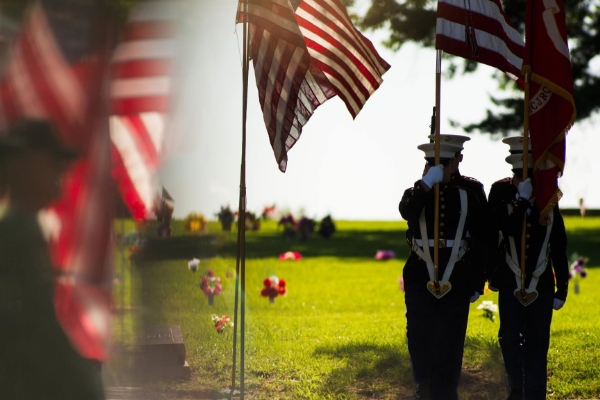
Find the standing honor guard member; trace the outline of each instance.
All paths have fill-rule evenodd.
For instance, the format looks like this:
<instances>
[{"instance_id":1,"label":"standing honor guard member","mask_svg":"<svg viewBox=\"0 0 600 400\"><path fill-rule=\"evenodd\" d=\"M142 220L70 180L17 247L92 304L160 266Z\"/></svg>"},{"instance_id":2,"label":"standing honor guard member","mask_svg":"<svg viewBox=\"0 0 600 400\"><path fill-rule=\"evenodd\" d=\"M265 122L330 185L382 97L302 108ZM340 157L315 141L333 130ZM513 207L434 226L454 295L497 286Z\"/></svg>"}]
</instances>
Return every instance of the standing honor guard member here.
<instances>
[{"instance_id":1,"label":"standing honor guard member","mask_svg":"<svg viewBox=\"0 0 600 400\"><path fill-rule=\"evenodd\" d=\"M550 214L550 224L546 226L539 224L540 214L532 195L534 182L529 178L523 180L523 137L512 137L502 140L510 146L510 154L505 160L512 165L513 177L500 180L492 185L489 200L494 225L501 234L497 267L488 276L490 289L499 291L499 302L500 320L499 339L507 375L510 394L508 399L522 399L533 400L546 398L547 370L547 355L550 338L550 328L553 310L558 310L563 307L567 297L569 273L566 252L567 239L563 220L557 204ZM523 228L525 235L525 274L522 278L521 257ZM528 156L528 176L533 176L532 157Z\"/></svg>"},{"instance_id":2,"label":"standing honor guard member","mask_svg":"<svg viewBox=\"0 0 600 400\"><path fill-rule=\"evenodd\" d=\"M405 192L399 206L402 217L408 221L408 243L412 250L403 270L405 293L408 347L412 362L414 377L417 387L415 393L416 399L458 399L457 388L459 382L470 301L475 301L483 291L484 284L485 252L482 232L486 208L477 199L477 194L472 190L459 186L450 180L456 169L453 160L463 147L441 140L440 145L440 164L433 166L435 154L435 143L427 143L417 147L424 152L427 163L424 176ZM433 186L440 183L439 218L438 265L434 265L434 216L436 203ZM465 254L469 254L469 263L464 258Z\"/></svg>"}]
</instances>

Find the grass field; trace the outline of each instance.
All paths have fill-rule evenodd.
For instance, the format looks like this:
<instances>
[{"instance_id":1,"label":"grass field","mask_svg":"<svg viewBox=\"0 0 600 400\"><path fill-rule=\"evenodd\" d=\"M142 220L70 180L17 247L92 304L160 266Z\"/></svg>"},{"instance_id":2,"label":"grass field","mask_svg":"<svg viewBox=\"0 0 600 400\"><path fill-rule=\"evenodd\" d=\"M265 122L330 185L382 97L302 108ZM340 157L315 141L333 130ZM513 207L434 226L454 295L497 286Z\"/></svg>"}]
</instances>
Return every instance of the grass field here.
<instances>
[{"instance_id":1,"label":"grass field","mask_svg":"<svg viewBox=\"0 0 600 400\"><path fill-rule=\"evenodd\" d=\"M245 381L246 399L409 399L414 388L405 336L404 298L397 282L409 251L404 238L405 222L359 222L337 221L337 234L329 241L316 236L307 242L285 241L275 222L264 222L260 231L247 233L246 276ZM218 226L211 224L209 235L188 235L176 224L174 238L151 242L151 259L142 259L133 266L127 261L128 251L118 253L116 269L115 302L121 312L115 320L115 340L127 343L137 325L180 325L193 375L189 381L151 384L147 390L151 398L218 398L231 383L233 328L229 327L220 335L214 330L211 314L233 316L235 280L227 277L236 271L236 233L223 234ZM600 283L600 218L565 217L569 237L568 254L575 252L589 257L588 277L580 281L580 294L575 294L571 288L565 307L554 314L549 362L548 399L600 398L600 292L595 289ZM471 306L460 390L460 399L506 399L502 359L497 339L498 322L484 318L476 307L483 300L497 301L497 295L489 292ZM211 307L198 286L201 277L210 268L222 279L224 290ZM260 295L263 279L274 274L287 281L288 295L276 298L273 304ZM279 261L278 254L291 250L299 251L304 258L299 261ZM374 261L376 250L394 250L398 258L388 261ZM195 256L202 259L196 274L188 270L187 261ZM117 223L117 230L124 232L133 229L132 225Z\"/></svg>"}]
</instances>

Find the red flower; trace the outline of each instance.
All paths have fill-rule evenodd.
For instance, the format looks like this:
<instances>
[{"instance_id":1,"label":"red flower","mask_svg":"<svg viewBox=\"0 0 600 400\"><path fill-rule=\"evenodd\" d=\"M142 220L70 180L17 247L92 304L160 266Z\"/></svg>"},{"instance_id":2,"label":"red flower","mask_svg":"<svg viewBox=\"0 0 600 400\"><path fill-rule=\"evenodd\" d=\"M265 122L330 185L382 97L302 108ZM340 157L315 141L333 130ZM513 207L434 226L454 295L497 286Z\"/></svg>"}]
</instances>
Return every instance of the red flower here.
<instances>
[{"instance_id":1,"label":"red flower","mask_svg":"<svg viewBox=\"0 0 600 400\"><path fill-rule=\"evenodd\" d=\"M210 268L207 272L208 276L212 278L213 276L214 278L215 274L213 270L211 269Z\"/></svg>"},{"instance_id":2,"label":"red flower","mask_svg":"<svg viewBox=\"0 0 600 400\"><path fill-rule=\"evenodd\" d=\"M264 286L268 288L269 287L271 287L272 283L272 281L268 278L266 278L263 282Z\"/></svg>"},{"instance_id":3,"label":"red flower","mask_svg":"<svg viewBox=\"0 0 600 400\"><path fill-rule=\"evenodd\" d=\"M285 287L286 283L285 280L281 279L279 279L278 286L281 287Z\"/></svg>"}]
</instances>

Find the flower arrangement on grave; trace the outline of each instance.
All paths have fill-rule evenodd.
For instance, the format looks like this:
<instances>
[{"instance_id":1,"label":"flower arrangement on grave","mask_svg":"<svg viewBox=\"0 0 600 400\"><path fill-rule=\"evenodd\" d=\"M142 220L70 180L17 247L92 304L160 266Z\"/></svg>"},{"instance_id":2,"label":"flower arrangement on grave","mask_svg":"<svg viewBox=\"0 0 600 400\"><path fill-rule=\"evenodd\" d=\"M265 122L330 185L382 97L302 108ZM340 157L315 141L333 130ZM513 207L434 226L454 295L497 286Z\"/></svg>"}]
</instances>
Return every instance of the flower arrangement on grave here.
<instances>
[{"instance_id":1,"label":"flower arrangement on grave","mask_svg":"<svg viewBox=\"0 0 600 400\"><path fill-rule=\"evenodd\" d=\"M275 204L271 205L273 206L265 206L261 215L261 218L266 221L274 218L277 212L277 208Z\"/></svg>"},{"instance_id":2,"label":"flower arrangement on grave","mask_svg":"<svg viewBox=\"0 0 600 400\"><path fill-rule=\"evenodd\" d=\"M376 260L387 260L394 259L396 256L395 252L391 250L379 250L376 252L375 259Z\"/></svg>"},{"instance_id":3,"label":"flower arrangement on grave","mask_svg":"<svg viewBox=\"0 0 600 400\"><path fill-rule=\"evenodd\" d=\"M580 256L575 252L571 257L571 263L569 269L570 274L568 278L573 280L574 288L574 293L578 295L580 290L579 285L579 280L585 278L587 275L587 271L584 267L589 258Z\"/></svg>"},{"instance_id":4,"label":"flower arrangement on grave","mask_svg":"<svg viewBox=\"0 0 600 400\"><path fill-rule=\"evenodd\" d=\"M208 222L203 214L192 212L185 217L184 222L184 227L187 231L192 232L204 231L205 233L208 229Z\"/></svg>"},{"instance_id":5,"label":"flower arrangement on grave","mask_svg":"<svg viewBox=\"0 0 600 400\"><path fill-rule=\"evenodd\" d=\"M204 277L203 276L200 283L200 287L204 294L208 297L208 301L209 305L213 305L214 296L221 294L222 290L221 279L215 276L213 269L209 269Z\"/></svg>"},{"instance_id":6,"label":"flower arrangement on grave","mask_svg":"<svg viewBox=\"0 0 600 400\"><path fill-rule=\"evenodd\" d=\"M316 224L315 220L309 218L304 216L302 216L297 225L296 228L300 238L300 240L305 241L309 240L311 238L315 228Z\"/></svg>"},{"instance_id":7,"label":"flower arrangement on grave","mask_svg":"<svg viewBox=\"0 0 600 400\"><path fill-rule=\"evenodd\" d=\"M291 214L287 214L282 216L279 221L278 226L283 226L283 235L284 239L289 240L295 237L296 231L296 222L294 218Z\"/></svg>"},{"instance_id":8,"label":"flower arrangement on grave","mask_svg":"<svg viewBox=\"0 0 600 400\"><path fill-rule=\"evenodd\" d=\"M322 219L319 225L318 231L321 236L326 239L329 239L336 232L336 228L335 224L330 215L328 215Z\"/></svg>"},{"instance_id":9,"label":"flower arrangement on grave","mask_svg":"<svg viewBox=\"0 0 600 400\"><path fill-rule=\"evenodd\" d=\"M172 235L171 221L174 210L174 206L168 202L173 200L170 196L161 198L157 196L154 203L154 212L158 223L157 230L157 236L162 238L163 237L171 237Z\"/></svg>"},{"instance_id":10,"label":"flower arrangement on grave","mask_svg":"<svg viewBox=\"0 0 600 400\"><path fill-rule=\"evenodd\" d=\"M279 255L279 260L301 260L302 258L302 254L296 251L289 251Z\"/></svg>"},{"instance_id":11,"label":"flower arrangement on grave","mask_svg":"<svg viewBox=\"0 0 600 400\"><path fill-rule=\"evenodd\" d=\"M287 294L286 284L285 280L281 279L274 275L263 280L263 288L260 294L264 297L269 297L270 302L273 303L275 298L278 296L283 296Z\"/></svg>"},{"instance_id":12,"label":"flower arrangement on grave","mask_svg":"<svg viewBox=\"0 0 600 400\"><path fill-rule=\"evenodd\" d=\"M245 224L246 230L253 231L257 231L259 230L261 225L260 220L261 219L257 218L256 214L251 212L246 211L245 216Z\"/></svg>"},{"instance_id":13,"label":"flower arrangement on grave","mask_svg":"<svg viewBox=\"0 0 600 400\"><path fill-rule=\"evenodd\" d=\"M227 315L219 316L215 314L214 314L210 317L213 322L216 330L219 334L224 332L225 328L228 326L233 327L234 325L229 316Z\"/></svg>"},{"instance_id":14,"label":"flower arrangement on grave","mask_svg":"<svg viewBox=\"0 0 600 400\"><path fill-rule=\"evenodd\" d=\"M222 228L223 231L229 232L231 231L232 223L234 222L235 218L233 211L231 210L229 205L225 206L221 206L220 213L216 214L219 221L220 221Z\"/></svg>"},{"instance_id":15,"label":"flower arrangement on grave","mask_svg":"<svg viewBox=\"0 0 600 400\"><path fill-rule=\"evenodd\" d=\"M498 307L497 305L493 303L493 301L484 300L477 308L478 309L483 310L483 314L482 315L483 317L488 319L493 322L495 322L495 315L498 311Z\"/></svg>"},{"instance_id":16,"label":"flower arrangement on grave","mask_svg":"<svg viewBox=\"0 0 600 400\"><path fill-rule=\"evenodd\" d=\"M188 269L194 273L197 271L200 260L196 258L194 258L188 262Z\"/></svg>"}]
</instances>

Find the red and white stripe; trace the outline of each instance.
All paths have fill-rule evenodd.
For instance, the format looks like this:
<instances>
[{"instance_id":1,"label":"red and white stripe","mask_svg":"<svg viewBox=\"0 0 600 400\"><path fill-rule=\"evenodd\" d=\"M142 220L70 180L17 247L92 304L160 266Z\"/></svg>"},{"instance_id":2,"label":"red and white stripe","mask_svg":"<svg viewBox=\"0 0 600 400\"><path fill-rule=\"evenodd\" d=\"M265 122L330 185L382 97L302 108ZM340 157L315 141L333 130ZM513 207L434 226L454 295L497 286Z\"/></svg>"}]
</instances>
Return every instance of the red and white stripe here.
<instances>
[{"instance_id":1,"label":"red and white stripe","mask_svg":"<svg viewBox=\"0 0 600 400\"><path fill-rule=\"evenodd\" d=\"M296 11L296 17L310 54L317 64L334 87L337 93L346 104L349 111L355 118L370 96L379 87L383 80L382 75L391 67L378 54L370 41L363 36L353 25L343 5L337 0L303 0L299 5Z\"/></svg>"},{"instance_id":2,"label":"red and white stripe","mask_svg":"<svg viewBox=\"0 0 600 400\"><path fill-rule=\"evenodd\" d=\"M155 197L159 191L156 176L164 141L165 119L171 87L171 70L175 47L174 41L176 28L177 8L173 2L163 1L141 2L133 11L120 42L114 53L111 69L111 109L110 128L113 151L113 174L123 197L135 219L145 219L151 213Z\"/></svg>"},{"instance_id":3,"label":"red and white stripe","mask_svg":"<svg viewBox=\"0 0 600 400\"><path fill-rule=\"evenodd\" d=\"M265 123L280 171L285 172L287 165L287 153L300 137L302 129L318 106L337 94L345 102L350 113L355 117L373 92L379 87L382 81L381 76L390 67L377 53L371 43L354 28L343 6L336 0L310 0L301 2L296 10L292 9L290 2L286 0L247 0L247 20L249 27L250 54L253 61L256 81ZM237 22L243 22L245 16L243 12L244 1L239 2Z\"/></svg>"},{"instance_id":4,"label":"red and white stripe","mask_svg":"<svg viewBox=\"0 0 600 400\"><path fill-rule=\"evenodd\" d=\"M69 64L65 62L48 22L41 4L37 1L31 9L21 35L12 48L7 66L0 85L0 123L5 126L24 116L52 119L58 126L62 134L69 135L81 126L87 105L87 96L80 81Z\"/></svg>"},{"instance_id":5,"label":"red and white stripe","mask_svg":"<svg viewBox=\"0 0 600 400\"><path fill-rule=\"evenodd\" d=\"M513 79L520 77L524 51L524 41L521 35L514 27L504 10L499 0L438 0L436 32L436 48L448 53L492 66L506 73ZM465 20L472 22L480 55L475 56L465 41Z\"/></svg>"}]
</instances>

